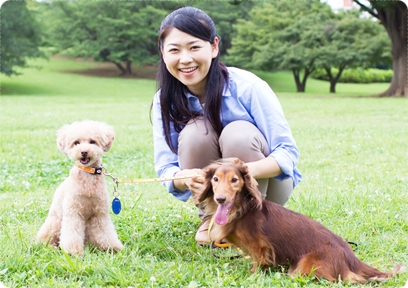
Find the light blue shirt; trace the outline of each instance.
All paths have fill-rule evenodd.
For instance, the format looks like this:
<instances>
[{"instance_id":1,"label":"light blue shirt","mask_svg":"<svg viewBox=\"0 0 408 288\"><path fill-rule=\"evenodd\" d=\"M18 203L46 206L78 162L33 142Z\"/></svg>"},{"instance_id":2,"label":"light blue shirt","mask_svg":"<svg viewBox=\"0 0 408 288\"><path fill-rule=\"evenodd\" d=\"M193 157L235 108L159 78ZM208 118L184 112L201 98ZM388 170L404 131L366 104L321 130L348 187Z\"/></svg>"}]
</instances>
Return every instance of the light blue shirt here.
<instances>
[{"instance_id":1,"label":"light blue shirt","mask_svg":"<svg viewBox=\"0 0 408 288\"><path fill-rule=\"evenodd\" d=\"M291 176L295 187L301 180L301 175L296 167L298 163L299 152L289 126L277 97L267 83L252 73L238 68L228 67L229 77L229 84L223 92L221 114L221 120L224 127L231 122L239 120L244 120L253 123L261 132L265 137L270 149L270 156L276 160L283 173L274 178L281 181ZM153 108L153 123L154 153L155 169L159 177L173 177L180 169L178 161L178 155L174 154L166 143L163 131L160 103L160 90L154 95ZM181 191L174 188L173 181L164 181L164 185L170 193L180 200L185 201L192 195L189 190ZM188 92L187 95L191 111L204 111L198 98ZM179 134L171 126L171 139L178 147L178 138Z\"/></svg>"}]
</instances>

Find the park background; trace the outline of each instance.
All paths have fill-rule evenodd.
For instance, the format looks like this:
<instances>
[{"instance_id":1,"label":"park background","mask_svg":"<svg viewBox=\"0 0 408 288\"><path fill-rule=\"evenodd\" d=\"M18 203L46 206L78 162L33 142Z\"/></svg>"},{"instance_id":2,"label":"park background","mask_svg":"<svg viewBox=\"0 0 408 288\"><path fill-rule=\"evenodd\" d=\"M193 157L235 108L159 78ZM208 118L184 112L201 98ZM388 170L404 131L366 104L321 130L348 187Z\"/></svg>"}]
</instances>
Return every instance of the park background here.
<instances>
[{"instance_id":1,"label":"park background","mask_svg":"<svg viewBox=\"0 0 408 288\"><path fill-rule=\"evenodd\" d=\"M209 249L195 245L194 236L199 219L194 203L176 201L159 183L123 184L119 188L123 209L119 215L111 215L126 249L116 254L87 250L83 258L70 257L61 251L35 244L34 237L45 218L55 189L66 177L73 163L58 151L55 140L56 132L62 125L78 120L89 119L107 122L115 128L116 138L112 149L104 155L104 164L109 172L120 178L154 178L152 131L149 111L152 98L157 88L154 80L157 64L157 30L161 19L170 11L187 3L205 10L215 21L223 42L222 59L226 64L248 69L267 81L279 98L301 153L299 166L303 179L287 204L288 208L312 217L347 240L359 243L355 250L359 258L382 270L392 269L398 262L408 266L408 199L407 131L408 107L404 92L385 95L399 71L394 69L395 50L386 30L372 17L355 9L333 12L328 5L315 1L290 1L269 2L219 1L140 1L134 2L82 1L60 2L8 1L1 8L1 21L0 170L0 281L7 287L319 287L355 287L346 283L314 282L312 277L291 279L285 276L285 266L264 272L248 273L251 265L246 259L228 260L236 251L217 251L222 258L216 259ZM403 287L408 275L403 274L384 283L368 283L367 287ZM328 72L336 73L343 68L343 80L337 79L332 92ZM113 193L113 184L108 181L109 191ZM129 45L123 49L124 38ZM25 26L23 21L33 21Z\"/></svg>"}]
</instances>

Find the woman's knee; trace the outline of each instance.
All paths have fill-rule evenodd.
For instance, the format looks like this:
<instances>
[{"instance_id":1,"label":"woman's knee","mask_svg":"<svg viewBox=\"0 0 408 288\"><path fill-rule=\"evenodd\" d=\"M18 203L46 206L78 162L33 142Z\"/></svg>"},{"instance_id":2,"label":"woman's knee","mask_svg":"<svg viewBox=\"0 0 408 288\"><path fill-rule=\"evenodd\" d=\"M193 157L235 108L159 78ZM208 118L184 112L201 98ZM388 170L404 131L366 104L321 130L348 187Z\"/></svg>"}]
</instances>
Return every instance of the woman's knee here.
<instances>
[{"instance_id":1,"label":"woman's knee","mask_svg":"<svg viewBox=\"0 0 408 288\"><path fill-rule=\"evenodd\" d=\"M268 185L266 193L266 197L265 199L281 205L284 206L289 199L292 193L294 188L293 185L293 180L292 178L288 178L282 181L279 181L273 178L272 178L268 180Z\"/></svg>"},{"instance_id":2,"label":"woman's knee","mask_svg":"<svg viewBox=\"0 0 408 288\"><path fill-rule=\"evenodd\" d=\"M219 139L220 150L223 158L232 157L237 157L246 162L259 160L265 158L269 153L269 148L265 138L255 125L249 122L240 120L229 123L223 130Z\"/></svg>"},{"instance_id":3,"label":"woman's knee","mask_svg":"<svg viewBox=\"0 0 408 288\"><path fill-rule=\"evenodd\" d=\"M180 133L178 141L179 141L178 151L180 166L183 169L202 168L210 163L210 161L220 158L220 154L217 134L208 121L206 126L203 118L201 117L189 121L189 122Z\"/></svg>"}]
</instances>

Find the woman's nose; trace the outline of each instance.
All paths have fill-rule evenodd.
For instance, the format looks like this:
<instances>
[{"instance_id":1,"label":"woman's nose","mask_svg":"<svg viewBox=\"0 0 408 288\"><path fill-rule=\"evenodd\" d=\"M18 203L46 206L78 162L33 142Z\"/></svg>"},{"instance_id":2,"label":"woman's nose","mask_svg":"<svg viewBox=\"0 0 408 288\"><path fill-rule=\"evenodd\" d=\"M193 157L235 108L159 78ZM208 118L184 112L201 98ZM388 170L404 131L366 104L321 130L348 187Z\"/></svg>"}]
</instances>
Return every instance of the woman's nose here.
<instances>
[{"instance_id":1,"label":"woman's nose","mask_svg":"<svg viewBox=\"0 0 408 288\"><path fill-rule=\"evenodd\" d=\"M192 58L190 52L188 51L184 51L181 53L180 62L181 63L183 64L192 62Z\"/></svg>"}]
</instances>

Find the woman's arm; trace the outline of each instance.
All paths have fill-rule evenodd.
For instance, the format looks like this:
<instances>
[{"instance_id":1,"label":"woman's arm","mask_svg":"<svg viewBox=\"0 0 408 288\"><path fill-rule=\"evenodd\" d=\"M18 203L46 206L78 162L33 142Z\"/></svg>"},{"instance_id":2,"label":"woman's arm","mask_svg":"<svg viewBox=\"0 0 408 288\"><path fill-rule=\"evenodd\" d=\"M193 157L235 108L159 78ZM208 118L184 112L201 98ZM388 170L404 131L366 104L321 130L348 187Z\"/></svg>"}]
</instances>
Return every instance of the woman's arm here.
<instances>
[{"instance_id":1,"label":"woman's arm","mask_svg":"<svg viewBox=\"0 0 408 288\"><path fill-rule=\"evenodd\" d=\"M248 167L250 175L257 179L266 178L272 178L281 175L283 172L277 162L274 158L269 156L263 159L254 162L250 162L246 163Z\"/></svg>"}]
</instances>

